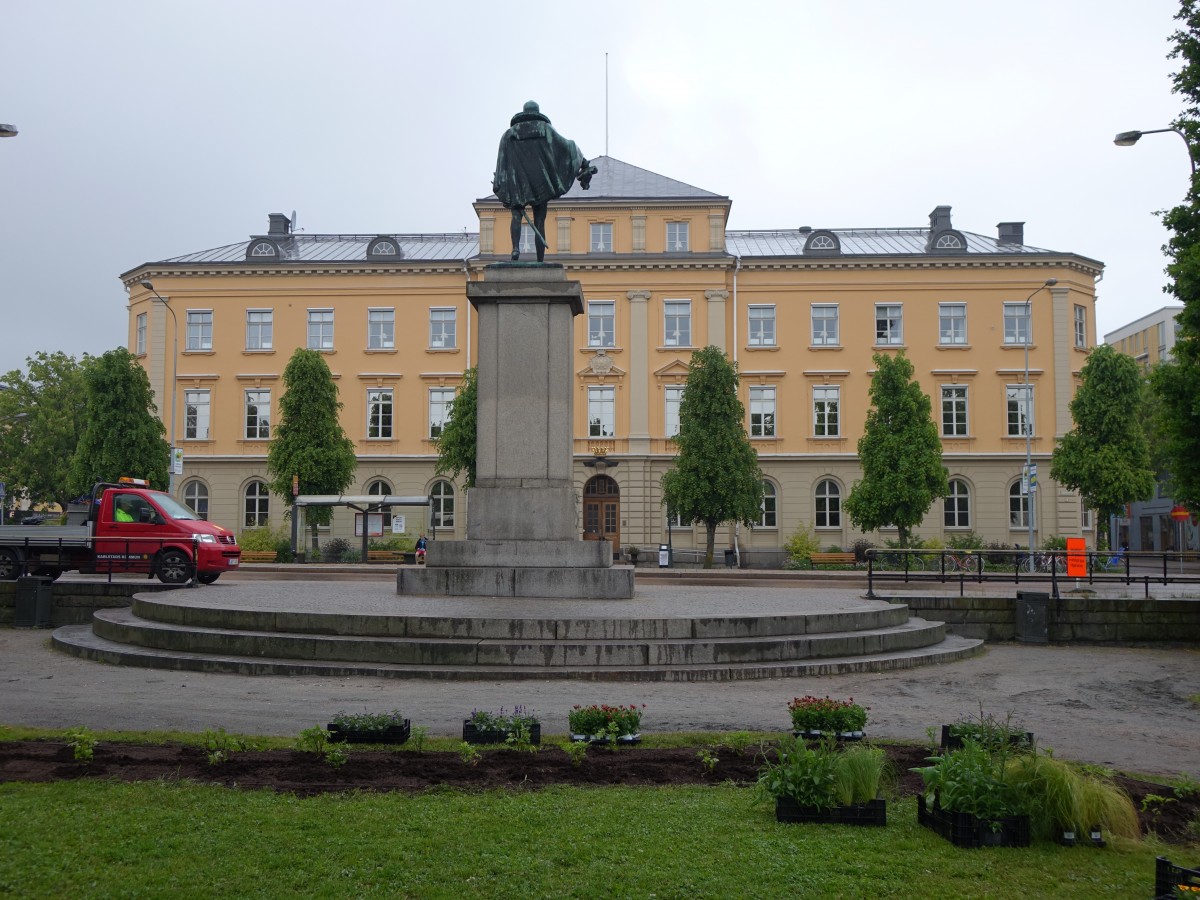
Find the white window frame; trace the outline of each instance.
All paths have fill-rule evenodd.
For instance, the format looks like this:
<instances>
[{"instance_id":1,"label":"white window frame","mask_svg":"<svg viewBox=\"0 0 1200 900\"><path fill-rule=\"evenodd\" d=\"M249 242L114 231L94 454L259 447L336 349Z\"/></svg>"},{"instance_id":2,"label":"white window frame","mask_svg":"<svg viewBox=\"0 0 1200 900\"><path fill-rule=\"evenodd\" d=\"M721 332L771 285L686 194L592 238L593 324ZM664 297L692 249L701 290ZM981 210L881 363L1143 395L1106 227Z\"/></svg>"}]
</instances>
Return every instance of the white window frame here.
<instances>
[{"instance_id":1,"label":"white window frame","mask_svg":"<svg viewBox=\"0 0 1200 900\"><path fill-rule=\"evenodd\" d=\"M455 525L455 490L453 484L443 479L434 482L430 489L430 510L431 522L435 528L446 528L453 529Z\"/></svg>"},{"instance_id":2,"label":"white window frame","mask_svg":"<svg viewBox=\"0 0 1200 900\"><path fill-rule=\"evenodd\" d=\"M760 519L756 526L758 528L774 529L778 527L778 490L771 480L763 479L763 498L760 507Z\"/></svg>"},{"instance_id":3,"label":"white window frame","mask_svg":"<svg viewBox=\"0 0 1200 900\"><path fill-rule=\"evenodd\" d=\"M593 438L610 438L615 437L615 387L608 385L588 386L588 437Z\"/></svg>"},{"instance_id":4,"label":"white window frame","mask_svg":"<svg viewBox=\"0 0 1200 900\"><path fill-rule=\"evenodd\" d=\"M267 389L247 389L244 393L244 436L246 440L268 440L271 436L271 391ZM253 423L251 419L251 406L255 409Z\"/></svg>"},{"instance_id":5,"label":"white window frame","mask_svg":"<svg viewBox=\"0 0 1200 900\"><path fill-rule=\"evenodd\" d=\"M948 485L947 493L943 500L943 526L948 529L969 529L971 525L971 494L970 487L963 478L950 478Z\"/></svg>"},{"instance_id":6,"label":"white window frame","mask_svg":"<svg viewBox=\"0 0 1200 900\"><path fill-rule=\"evenodd\" d=\"M841 489L837 482L830 478L822 478L814 488L814 527L818 529L841 529Z\"/></svg>"},{"instance_id":7,"label":"white window frame","mask_svg":"<svg viewBox=\"0 0 1200 900\"><path fill-rule=\"evenodd\" d=\"M322 351L332 351L334 347L334 339L335 313L333 309L327 308L323 309L308 309L307 314L307 349Z\"/></svg>"},{"instance_id":8,"label":"white window frame","mask_svg":"<svg viewBox=\"0 0 1200 900\"><path fill-rule=\"evenodd\" d=\"M243 522L245 528L257 528L269 526L270 504L270 493L266 483L257 479L248 484L243 492Z\"/></svg>"},{"instance_id":9,"label":"white window frame","mask_svg":"<svg viewBox=\"0 0 1200 900\"><path fill-rule=\"evenodd\" d=\"M903 304L893 303L876 303L875 308L875 346L899 346L903 344Z\"/></svg>"},{"instance_id":10,"label":"white window frame","mask_svg":"<svg viewBox=\"0 0 1200 900\"><path fill-rule=\"evenodd\" d=\"M135 353L140 356L145 355L147 351L147 321L148 317L146 313L141 313L137 315L135 322Z\"/></svg>"},{"instance_id":11,"label":"white window frame","mask_svg":"<svg viewBox=\"0 0 1200 900\"><path fill-rule=\"evenodd\" d=\"M776 345L776 308L774 304L755 304L747 306L749 346L758 346L763 347Z\"/></svg>"},{"instance_id":12,"label":"white window frame","mask_svg":"<svg viewBox=\"0 0 1200 900\"><path fill-rule=\"evenodd\" d=\"M815 437L823 438L840 437L840 385L813 385L812 393L813 401L813 433Z\"/></svg>"},{"instance_id":13,"label":"white window frame","mask_svg":"<svg viewBox=\"0 0 1200 900\"><path fill-rule=\"evenodd\" d=\"M390 350L395 349L395 308L368 308L368 327L367 348L371 350Z\"/></svg>"},{"instance_id":14,"label":"white window frame","mask_svg":"<svg viewBox=\"0 0 1200 900\"><path fill-rule=\"evenodd\" d=\"M430 349L456 349L457 327L456 323L457 309L453 307L435 307L429 309L429 341Z\"/></svg>"},{"instance_id":15,"label":"white window frame","mask_svg":"<svg viewBox=\"0 0 1200 900\"><path fill-rule=\"evenodd\" d=\"M429 418L428 435L430 439L438 438L445 424L451 419L451 409L456 392L454 388L428 388L428 402Z\"/></svg>"},{"instance_id":16,"label":"white window frame","mask_svg":"<svg viewBox=\"0 0 1200 900\"><path fill-rule=\"evenodd\" d=\"M208 440L210 436L211 420L211 392L207 389L190 389L184 391L184 440Z\"/></svg>"},{"instance_id":17,"label":"white window frame","mask_svg":"<svg viewBox=\"0 0 1200 900\"><path fill-rule=\"evenodd\" d=\"M1079 349L1087 349L1087 308L1077 303L1074 307L1074 339L1075 347ZM1159 323L1160 329L1163 323Z\"/></svg>"},{"instance_id":18,"label":"white window frame","mask_svg":"<svg viewBox=\"0 0 1200 900\"><path fill-rule=\"evenodd\" d=\"M1035 417L1036 411L1034 385L1012 384L1006 386L1006 436L1012 438L1022 438L1026 436L1026 427L1030 436L1035 436ZM1020 418L1023 412L1025 416L1025 427L1023 427Z\"/></svg>"},{"instance_id":19,"label":"white window frame","mask_svg":"<svg viewBox=\"0 0 1200 900\"><path fill-rule=\"evenodd\" d=\"M943 384L940 389L941 403L941 436L946 437L960 438L969 436L969 389L967 385L955 384Z\"/></svg>"},{"instance_id":20,"label":"white window frame","mask_svg":"<svg viewBox=\"0 0 1200 900\"><path fill-rule=\"evenodd\" d=\"M250 351L273 350L273 309L246 309L246 327L245 350Z\"/></svg>"},{"instance_id":21,"label":"white window frame","mask_svg":"<svg viewBox=\"0 0 1200 900\"><path fill-rule=\"evenodd\" d=\"M814 303L810 308L812 336L812 345L817 346L840 346L840 331L839 308L838 304Z\"/></svg>"},{"instance_id":22,"label":"white window frame","mask_svg":"<svg viewBox=\"0 0 1200 900\"><path fill-rule=\"evenodd\" d=\"M1031 304L1026 302L1005 302L1003 306L1003 344L1011 346L1021 346L1032 343Z\"/></svg>"},{"instance_id":23,"label":"white window frame","mask_svg":"<svg viewBox=\"0 0 1200 900\"><path fill-rule=\"evenodd\" d=\"M192 479L185 484L182 493L182 502L202 520L208 521L210 496L207 484L197 479Z\"/></svg>"},{"instance_id":24,"label":"white window frame","mask_svg":"<svg viewBox=\"0 0 1200 900\"><path fill-rule=\"evenodd\" d=\"M691 299L666 299L663 306L664 346L677 347L692 347L692 330Z\"/></svg>"},{"instance_id":25,"label":"white window frame","mask_svg":"<svg viewBox=\"0 0 1200 900\"><path fill-rule=\"evenodd\" d=\"M751 438L772 438L776 436L777 428L777 417L776 388L772 386L750 386L749 391L749 433Z\"/></svg>"},{"instance_id":26,"label":"white window frame","mask_svg":"<svg viewBox=\"0 0 1200 900\"><path fill-rule=\"evenodd\" d=\"M391 440L394 436L394 388L367 388L367 440Z\"/></svg>"},{"instance_id":27,"label":"white window frame","mask_svg":"<svg viewBox=\"0 0 1200 900\"><path fill-rule=\"evenodd\" d=\"M213 319L213 310L186 310L186 326L185 349L189 351L212 351Z\"/></svg>"},{"instance_id":28,"label":"white window frame","mask_svg":"<svg viewBox=\"0 0 1200 900\"><path fill-rule=\"evenodd\" d=\"M520 252L524 254L532 254L536 253L536 244L535 233L528 223L522 221L519 245Z\"/></svg>"},{"instance_id":29,"label":"white window frame","mask_svg":"<svg viewBox=\"0 0 1200 900\"><path fill-rule=\"evenodd\" d=\"M666 438L672 438L679 434L680 427L680 411L685 385L666 385L664 389L664 429Z\"/></svg>"},{"instance_id":30,"label":"white window frame","mask_svg":"<svg viewBox=\"0 0 1200 900\"><path fill-rule=\"evenodd\" d=\"M589 251L593 253L614 252L613 239L613 222L591 222L589 229Z\"/></svg>"},{"instance_id":31,"label":"white window frame","mask_svg":"<svg viewBox=\"0 0 1200 900\"><path fill-rule=\"evenodd\" d=\"M1010 485L1008 494L1009 498L1009 515L1010 529L1014 530L1023 531L1028 529L1031 511L1031 495L1021 493L1022 479L1018 479Z\"/></svg>"},{"instance_id":32,"label":"white window frame","mask_svg":"<svg viewBox=\"0 0 1200 900\"><path fill-rule=\"evenodd\" d=\"M1094 528L1094 520L1093 511L1086 505L1086 501L1080 496L1080 517L1081 531L1092 531Z\"/></svg>"},{"instance_id":33,"label":"white window frame","mask_svg":"<svg viewBox=\"0 0 1200 900\"><path fill-rule=\"evenodd\" d=\"M615 346L615 301L588 301L588 325L587 346L592 347L610 348Z\"/></svg>"},{"instance_id":34,"label":"white window frame","mask_svg":"<svg viewBox=\"0 0 1200 900\"><path fill-rule=\"evenodd\" d=\"M690 221L667 221L666 226L666 252L690 252Z\"/></svg>"},{"instance_id":35,"label":"white window frame","mask_svg":"<svg viewBox=\"0 0 1200 900\"><path fill-rule=\"evenodd\" d=\"M967 311L966 304L962 302L939 303L939 344L943 346L964 346L968 343L967 338Z\"/></svg>"}]
</instances>

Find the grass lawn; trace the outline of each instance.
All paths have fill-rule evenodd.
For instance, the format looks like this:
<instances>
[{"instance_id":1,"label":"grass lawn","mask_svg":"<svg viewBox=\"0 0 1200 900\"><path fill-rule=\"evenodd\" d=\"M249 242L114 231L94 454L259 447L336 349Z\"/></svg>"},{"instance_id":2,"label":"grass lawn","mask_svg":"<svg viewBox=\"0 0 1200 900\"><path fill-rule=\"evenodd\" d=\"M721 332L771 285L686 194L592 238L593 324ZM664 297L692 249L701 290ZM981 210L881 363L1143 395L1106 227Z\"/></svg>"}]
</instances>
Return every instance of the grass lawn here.
<instances>
[{"instance_id":1,"label":"grass lawn","mask_svg":"<svg viewBox=\"0 0 1200 900\"><path fill-rule=\"evenodd\" d=\"M0 895L39 897L562 897L898 897L919 898L1010 897L1147 897L1152 894L1155 855L1195 857L1150 843L1117 842L1104 849L1037 844L1027 849L959 850L916 823L914 799L889 804L887 828L776 824L772 808L751 805L752 791L731 786L662 788L551 789L470 794L440 789L420 794L294 796L200 785L159 782L132 784L88 780L40 784L0 783Z\"/></svg>"}]
</instances>

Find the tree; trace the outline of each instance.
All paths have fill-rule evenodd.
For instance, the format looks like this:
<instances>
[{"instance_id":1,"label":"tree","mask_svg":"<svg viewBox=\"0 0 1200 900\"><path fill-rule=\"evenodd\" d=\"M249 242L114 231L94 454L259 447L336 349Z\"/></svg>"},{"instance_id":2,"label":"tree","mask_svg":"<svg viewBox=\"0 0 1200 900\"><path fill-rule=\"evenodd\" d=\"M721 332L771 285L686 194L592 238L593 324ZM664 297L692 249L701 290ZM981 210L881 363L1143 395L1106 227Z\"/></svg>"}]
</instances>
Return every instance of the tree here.
<instances>
[{"instance_id":1,"label":"tree","mask_svg":"<svg viewBox=\"0 0 1200 900\"><path fill-rule=\"evenodd\" d=\"M1100 511L1105 520L1131 501L1151 498L1155 483L1146 435L1139 412L1143 381L1136 361L1104 344L1093 349L1081 372L1081 384L1069 406L1075 427L1061 438L1053 454L1050 476L1065 486L1078 492L1088 507Z\"/></svg>"},{"instance_id":2,"label":"tree","mask_svg":"<svg viewBox=\"0 0 1200 900\"><path fill-rule=\"evenodd\" d=\"M269 475L268 487L290 507L293 503L292 485L294 476L298 476L301 492L311 494L340 494L350 485L357 463L354 445L346 436L339 421L339 412L342 407L332 375L321 353L315 350L296 349L282 374L284 392L279 404L280 416L268 452L267 470ZM328 525L333 514L331 507L313 507L306 512L306 520L312 527L315 542L317 525Z\"/></svg>"},{"instance_id":3,"label":"tree","mask_svg":"<svg viewBox=\"0 0 1200 900\"><path fill-rule=\"evenodd\" d=\"M1194 175L1184 202L1163 215L1164 225L1173 233L1164 249L1169 261L1166 271L1172 280L1165 289L1183 303L1184 307L1178 317L1180 331L1174 350L1174 361L1161 366L1154 373L1152 383L1163 404L1163 413L1158 422L1174 488L1174 499L1195 513L1200 511L1200 191ZM1168 58L1182 59L1182 67L1172 77L1173 91L1185 99L1185 108L1174 124L1186 137L1194 161L1196 143L1200 138L1200 14L1195 0L1184 0L1175 18L1184 25L1172 35L1174 47Z\"/></svg>"},{"instance_id":4,"label":"tree","mask_svg":"<svg viewBox=\"0 0 1200 900\"><path fill-rule=\"evenodd\" d=\"M750 525L760 517L763 495L762 474L745 430L743 405L738 398L738 377L736 364L730 362L719 348L710 346L693 353L680 407L680 430L674 441L679 450L674 467L662 477L664 504L670 514L677 514L687 521L704 523L706 530L705 568L712 568L716 527L725 521Z\"/></svg>"},{"instance_id":5,"label":"tree","mask_svg":"<svg viewBox=\"0 0 1200 900\"><path fill-rule=\"evenodd\" d=\"M89 493L96 482L112 482L123 476L146 478L154 489L164 490L168 488L170 448L165 438L165 427L158 417L148 376L130 352L122 347L105 353L88 364L82 375L86 410L84 426L71 467L68 487L71 497Z\"/></svg>"},{"instance_id":6,"label":"tree","mask_svg":"<svg viewBox=\"0 0 1200 900\"><path fill-rule=\"evenodd\" d=\"M857 449L864 477L854 484L843 505L852 522L865 532L892 525L898 529L900 547L908 547L910 530L920 523L936 499L945 495L948 489L946 472L942 462L940 438L931 414L931 400L914 380L912 364L901 350L895 357L880 353L872 356L876 369L870 387L871 405Z\"/></svg>"},{"instance_id":7,"label":"tree","mask_svg":"<svg viewBox=\"0 0 1200 900\"><path fill-rule=\"evenodd\" d=\"M478 398L477 369L473 367L465 371L450 408L449 417L434 440L438 455L435 473L448 474L456 478L465 472L465 488L474 487L477 470L477 404Z\"/></svg>"}]
</instances>

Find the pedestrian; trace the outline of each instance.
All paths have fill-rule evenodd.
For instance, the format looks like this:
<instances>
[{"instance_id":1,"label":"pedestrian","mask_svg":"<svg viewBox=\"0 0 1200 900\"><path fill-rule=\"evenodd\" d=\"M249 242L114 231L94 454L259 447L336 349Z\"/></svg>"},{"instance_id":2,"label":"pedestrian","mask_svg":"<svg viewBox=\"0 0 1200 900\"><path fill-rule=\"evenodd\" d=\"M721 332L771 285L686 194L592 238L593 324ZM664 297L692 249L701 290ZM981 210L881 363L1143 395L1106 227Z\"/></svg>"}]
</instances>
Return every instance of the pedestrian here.
<instances>
[{"instance_id":1,"label":"pedestrian","mask_svg":"<svg viewBox=\"0 0 1200 900\"><path fill-rule=\"evenodd\" d=\"M424 564L426 555L427 541L425 534L421 533L416 543L415 548L416 564Z\"/></svg>"}]
</instances>

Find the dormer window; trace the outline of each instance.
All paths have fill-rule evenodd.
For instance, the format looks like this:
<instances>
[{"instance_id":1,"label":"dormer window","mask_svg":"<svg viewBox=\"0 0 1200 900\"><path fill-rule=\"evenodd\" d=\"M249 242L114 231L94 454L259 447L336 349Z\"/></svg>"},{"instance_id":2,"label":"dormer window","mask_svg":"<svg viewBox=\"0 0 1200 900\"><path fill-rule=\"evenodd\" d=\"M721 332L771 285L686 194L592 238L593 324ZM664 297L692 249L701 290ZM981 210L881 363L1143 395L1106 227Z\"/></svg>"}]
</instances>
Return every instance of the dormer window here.
<instances>
[{"instance_id":1,"label":"dormer window","mask_svg":"<svg viewBox=\"0 0 1200 900\"><path fill-rule=\"evenodd\" d=\"M936 249L961 249L963 245L958 236L952 233L940 235L935 244Z\"/></svg>"},{"instance_id":2,"label":"dormer window","mask_svg":"<svg viewBox=\"0 0 1200 900\"><path fill-rule=\"evenodd\" d=\"M810 232L806 239L803 251L805 255L814 256L836 256L841 254L840 241L833 232L826 230L819 230Z\"/></svg>"},{"instance_id":3,"label":"dormer window","mask_svg":"<svg viewBox=\"0 0 1200 900\"><path fill-rule=\"evenodd\" d=\"M388 236L377 236L368 245L366 255L368 260L395 260L403 258L403 254L396 240Z\"/></svg>"},{"instance_id":4,"label":"dormer window","mask_svg":"<svg viewBox=\"0 0 1200 900\"><path fill-rule=\"evenodd\" d=\"M686 252L690 250L689 231L689 222L684 221L680 222L666 222L666 252Z\"/></svg>"},{"instance_id":5,"label":"dormer window","mask_svg":"<svg viewBox=\"0 0 1200 900\"><path fill-rule=\"evenodd\" d=\"M613 253L613 223L602 223L596 222L590 224L590 252L597 253Z\"/></svg>"},{"instance_id":6,"label":"dormer window","mask_svg":"<svg viewBox=\"0 0 1200 900\"><path fill-rule=\"evenodd\" d=\"M965 236L959 230L947 228L931 232L925 250L930 253L949 253L954 254L967 252L968 248Z\"/></svg>"},{"instance_id":7,"label":"dormer window","mask_svg":"<svg viewBox=\"0 0 1200 900\"><path fill-rule=\"evenodd\" d=\"M263 238L251 240L251 242L246 254L246 259L278 259L280 255L278 247L274 241Z\"/></svg>"}]
</instances>

